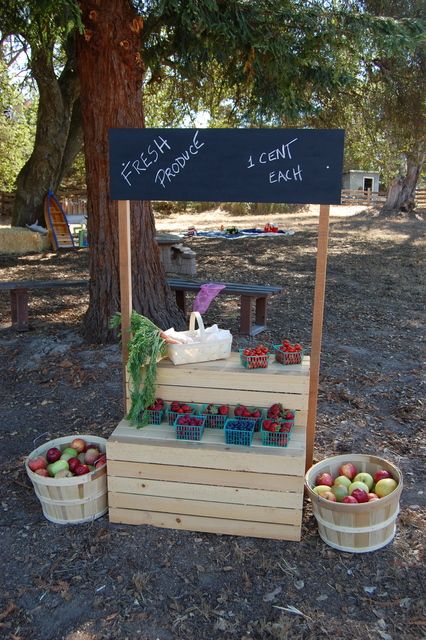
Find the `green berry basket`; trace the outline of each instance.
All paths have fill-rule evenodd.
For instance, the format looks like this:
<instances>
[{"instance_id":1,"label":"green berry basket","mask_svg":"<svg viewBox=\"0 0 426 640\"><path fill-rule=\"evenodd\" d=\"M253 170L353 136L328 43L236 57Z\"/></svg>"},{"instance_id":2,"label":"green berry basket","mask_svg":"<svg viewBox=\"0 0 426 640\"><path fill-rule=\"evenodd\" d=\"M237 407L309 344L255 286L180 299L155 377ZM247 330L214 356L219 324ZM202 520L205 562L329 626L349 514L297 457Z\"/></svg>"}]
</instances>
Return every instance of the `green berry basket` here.
<instances>
[{"instance_id":1,"label":"green berry basket","mask_svg":"<svg viewBox=\"0 0 426 640\"><path fill-rule=\"evenodd\" d=\"M228 413L224 414L221 414L217 412L213 413L208 413L208 408L212 406L211 404L205 404L201 406L200 414L206 417L205 427L215 429L223 429L225 424L226 419L229 418L229 405L216 405L218 410L222 406L226 406L228 409Z\"/></svg>"},{"instance_id":2,"label":"green berry basket","mask_svg":"<svg viewBox=\"0 0 426 640\"><path fill-rule=\"evenodd\" d=\"M143 412L145 413L148 421L147 425L156 425L156 426L160 425L163 421L165 414L165 409L159 410L153 410L147 409Z\"/></svg>"},{"instance_id":3,"label":"green berry basket","mask_svg":"<svg viewBox=\"0 0 426 640\"><path fill-rule=\"evenodd\" d=\"M225 438L225 443L235 445L251 446L256 423L256 419L250 419L246 418L244 421L245 425L245 429L240 429L236 426L243 421L241 418L228 418L225 422L224 432Z\"/></svg>"},{"instance_id":4,"label":"green berry basket","mask_svg":"<svg viewBox=\"0 0 426 640\"><path fill-rule=\"evenodd\" d=\"M235 410L241 405L237 405L234 409L234 414L233 418L237 419L246 420L255 420L255 430L256 432L260 430L262 422L266 417L266 413L264 409L257 407L246 407L250 413L254 412L255 410L259 410L261 414L259 417L251 417L239 416L235 414Z\"/></svg>"},{"instance_id":5,"label":"green berry basket","mask_svg":"<svg viewBox=\"0 0 426 640\"><path fill-rule=\"evenodd\" d=\"M305 349L301 349L300 351L292 352L285 352L280 349L281 345L273 345L273 348L276 362L277 362L284 366L297 365L302 363L304 352L305 354Z\"/></svg>"},{"instance_id":6,"label":"green berry basket","mask_svg":"<svg viewBox=\"0 0 426 640\"><path fill-rule=\"evenodd\" d=\"M175 420L173 426L175 430L176 435L176 439L183 440L200 441L202 438L205 426L205 417L197 414L179 414ZM178 424L178 422L181 417L187 417L191 419L195 418L202 421L201 425Z\"/></svg>"},{"instance_id":7,"label":"green berry basket","mask_svg":"<svg viewBox=\"0 0 426 640\"><path fill-rule=\"evenodd\" d=\"M244 349L239 349L240 357L240 361L243 366L247 369L252 369L267 368L271 355L270 353L263 354L259 355L244 355Z\"/></svg>"},{"instance_id":8,"label":"green berry basket","mask_svg":"<svg viewBox=\"0 0 426 640\"><path fill-rule=\"evenodd\" d=\"M290 421L286 420L287 421L279 421L279 431L275 431L275 432L264 429L264 423L267 421L262 421L261 432L262 444L263 446L280 447L287 447L290 440L294 424L294 420Z\"/></svg>"},{"instance_id":9,"label":"green berry basket","mask_svg":"<svg viewBox=\"0 0 426 640\"><path fill-rule=\"evenodd\" d=\"M185 412L178 412L170 410L171 404L167 406L166 412L167 420L169 426L174 426L175 418L181 415L189 415L187 414L195 415L199 415L199 405L191 403L183 403L191 409Z\"/></svg>"}]
</instances>

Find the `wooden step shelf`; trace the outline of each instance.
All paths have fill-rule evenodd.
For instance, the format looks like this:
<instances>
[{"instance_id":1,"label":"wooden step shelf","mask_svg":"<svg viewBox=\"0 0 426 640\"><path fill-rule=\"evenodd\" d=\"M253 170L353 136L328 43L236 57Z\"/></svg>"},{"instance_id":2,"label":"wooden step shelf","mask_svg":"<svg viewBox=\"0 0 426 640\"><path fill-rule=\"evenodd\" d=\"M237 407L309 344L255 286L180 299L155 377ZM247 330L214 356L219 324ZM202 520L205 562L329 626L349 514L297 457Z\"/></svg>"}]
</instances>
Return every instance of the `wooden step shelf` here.
<instances>
[{"instance_id":1,"label":"wooden step shelf","mask_svg":"<svg viewBox=\"0 0 426 640\"><path fill-rule=\"evenodd\" d=\"M223 430L206 428L201 442L176 441L173 428L165 424L137 429L123 419L110 437L107 444L109 512L110 522L149 525L186 530L287 540L300 540L301 528L306 449L306 431L309 383L309 357L304 357L302 364L284 367L273 361L267 369L247 370L241 366L238 354L232 353L230 359L198 364L176 366L166 359L158 365L157 396L168 402L175 400L206 404L211 402L235 405L239 403L266 408L279 401L287 408L296 410L295 428L287 448L262 446L260 433L254 433L252 447L225 445Z\"/></svg>"}]
</instances>

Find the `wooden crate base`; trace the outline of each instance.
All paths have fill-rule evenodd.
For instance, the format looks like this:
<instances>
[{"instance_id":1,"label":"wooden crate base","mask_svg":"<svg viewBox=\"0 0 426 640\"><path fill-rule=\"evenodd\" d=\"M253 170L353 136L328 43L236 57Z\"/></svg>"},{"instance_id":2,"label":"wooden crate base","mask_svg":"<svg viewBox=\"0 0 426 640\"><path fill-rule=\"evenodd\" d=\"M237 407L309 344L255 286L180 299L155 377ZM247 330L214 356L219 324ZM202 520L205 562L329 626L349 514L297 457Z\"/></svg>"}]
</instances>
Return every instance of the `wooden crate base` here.
<instances>
[{"instance_id":1,"label":"wooden crate base","mask_svg":"<svg viewBox=\"0 0 426 640\"><path fill-rule=\"evenodd\" d=\"M158 378L158 394L166 401L178 400L209 403L232 398L233 402L268 407L274 402L281 402L288 408L296 409L296 425L288 446L284 448L262 446L260 433L255 433L251 447L225 445L223 429L205 429L202 442L177 441L173 428L165 424L137 429L123 419L107 442L109 512L110 522L148 525L186 530L286 540L300 540L306 449L306 412L309 381L309 358L302 365L288 368L279 366L253 372L242 369L235 353L229 360L176 367L166 362L159 365ZM264 397L263 403L255 402L259 397Z\"/></svg>"}]
</instances>

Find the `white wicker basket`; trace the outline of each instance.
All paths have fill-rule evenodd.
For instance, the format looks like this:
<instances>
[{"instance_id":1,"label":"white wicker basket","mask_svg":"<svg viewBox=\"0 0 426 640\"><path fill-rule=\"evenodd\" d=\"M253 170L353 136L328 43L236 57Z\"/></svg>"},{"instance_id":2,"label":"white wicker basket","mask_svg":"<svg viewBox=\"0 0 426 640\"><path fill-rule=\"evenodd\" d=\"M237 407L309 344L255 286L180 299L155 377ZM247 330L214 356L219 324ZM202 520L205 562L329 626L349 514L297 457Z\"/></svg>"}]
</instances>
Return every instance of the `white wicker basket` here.
<instances>
[{"instance_id":1,"label":"white wicker basket","mask_svg":"<svg viewBox=\"0 0 426 640\"><path fill-rule=\"evenodd\" d=\"M172 361L176 365L209 361L220 359L225 359L230 356L232 343L232 336L229 330L218 329L213 340L208 340L202 318L199 312L192 312L190 318L189 331L179 332L183 335L192 337L196 342L181 344L168 344L168 356ZM197 320L199 329L195 331L195 320Z\"/></svg>"}]
</instances>

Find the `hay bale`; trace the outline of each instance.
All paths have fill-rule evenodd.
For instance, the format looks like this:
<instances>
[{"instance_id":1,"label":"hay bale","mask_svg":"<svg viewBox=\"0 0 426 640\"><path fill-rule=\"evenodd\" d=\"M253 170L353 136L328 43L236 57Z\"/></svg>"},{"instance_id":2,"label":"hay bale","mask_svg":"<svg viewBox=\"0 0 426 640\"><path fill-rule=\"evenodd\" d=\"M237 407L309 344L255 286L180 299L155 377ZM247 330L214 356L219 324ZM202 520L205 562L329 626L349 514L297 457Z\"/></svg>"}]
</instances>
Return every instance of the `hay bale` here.
<instances>
[{"instance_id":1,"label":"hay bale","mask_svg":"<svg viewBox=\"0 0 426 640\"><path fill-rule=\"evenodd\" d=\"M0 229L0 254L5 255L14 254L23 255L29 253L39 253L49 251L50 247L48 236L19 227L5 227Z\"/></svg>"}]
</instances>

